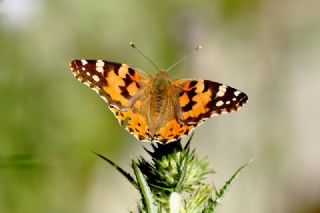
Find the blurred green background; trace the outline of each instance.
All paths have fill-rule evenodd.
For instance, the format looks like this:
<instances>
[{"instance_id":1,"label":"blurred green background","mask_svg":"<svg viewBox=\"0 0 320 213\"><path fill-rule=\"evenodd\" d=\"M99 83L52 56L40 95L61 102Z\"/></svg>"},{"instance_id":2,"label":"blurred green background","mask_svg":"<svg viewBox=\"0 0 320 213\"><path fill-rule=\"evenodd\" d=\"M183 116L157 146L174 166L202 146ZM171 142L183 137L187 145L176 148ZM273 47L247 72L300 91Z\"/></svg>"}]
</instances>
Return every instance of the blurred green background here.
<instances>
[{"instance_id":1,"label":"blurred green background","mask_svg":"<svg viewBox=\"0 0 320 213\"><path fill-rule=\"evenodd\" d=\"M208 156L211 166L218 172L209 178L219 187L242 164L253 157L257 159L242 174L224 199L217 212L276 213L320 213L320 143L319 139L320 113L320 2L313 0L298 1L252 0L181 1L115 0L98 1L70 0L1 0L0 5L0 213L81 212L99 213L106 212L126 212L130 209L135 209L139 196L133 187L111 167L93 154L91 150L104 154L128 170L131 159L143 153L143 144L138 142L122 128L102 100L92 91L77 81L70 72L68 65L72 59L82 58L101 59L125 63L138 67L152 74L157 73L150 63L128 46L131 40L161 67L167 67L201 43L204 49L171 71L172 78L193 77L214 80L230 85L247 93L250 102L238 112L213 118L196 130L193 145L202 157Z\"/></svg>"}]
</instances>

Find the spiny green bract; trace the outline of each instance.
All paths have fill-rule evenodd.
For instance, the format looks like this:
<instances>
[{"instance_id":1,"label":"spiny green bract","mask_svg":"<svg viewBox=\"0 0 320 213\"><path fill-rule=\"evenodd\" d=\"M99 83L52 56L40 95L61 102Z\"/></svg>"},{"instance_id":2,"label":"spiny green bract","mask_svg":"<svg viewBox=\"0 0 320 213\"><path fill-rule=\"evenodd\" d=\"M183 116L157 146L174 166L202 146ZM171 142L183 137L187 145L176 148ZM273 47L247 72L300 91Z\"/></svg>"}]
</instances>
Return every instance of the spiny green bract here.
<instances>
[{"instance_id":1,"label":"spiny green bract","mask_svg":"<svg viewBox=\"0 0 320 213\"><path fill-rule=\"evenodd\" d=\"M194 151L190 151L190 142L184 147L182 147L180 141L176 141L165 145L158 144L156 145L152 145L152 151L146 150L151 156L151 161L148 162L142 158L139 159L138 164L147 181L156 201L162 206L169 206L169 198L172 192L177 192L187 199L194 193L200 193L199 188L200 188L206 185L202 182L205 178L205 175L214 172L208 168L208 163L206 159L199 160Z\"/></svg>"},{"instance_id":2,"label":"spiny green bract","mask_svg":"<svg viewBox=\"0 0 320 213\"><path fill-rule=\"evenodd\" d=\"M216 189L213 185L204 183L206 175L214 171L209 169L207 160L203 159L199 160L194 150L190 151L190 143L192 136L183 148L180 140L165 145L159 144L152 144L152 150L145 149L147 153L151 156L151 160L148 161L141 157L136 161L132 160L132 169L134 170L135 178L107 158L97 153L97 155L108 162L130 181L134 187L138 189L141 195L141 201L137 205L139 212L154 213L162 212L179 213L213 213L216 207L242 169L246 167L249 162L240 167L225 183L220 189Z\"/></svg>"}]
</instances>

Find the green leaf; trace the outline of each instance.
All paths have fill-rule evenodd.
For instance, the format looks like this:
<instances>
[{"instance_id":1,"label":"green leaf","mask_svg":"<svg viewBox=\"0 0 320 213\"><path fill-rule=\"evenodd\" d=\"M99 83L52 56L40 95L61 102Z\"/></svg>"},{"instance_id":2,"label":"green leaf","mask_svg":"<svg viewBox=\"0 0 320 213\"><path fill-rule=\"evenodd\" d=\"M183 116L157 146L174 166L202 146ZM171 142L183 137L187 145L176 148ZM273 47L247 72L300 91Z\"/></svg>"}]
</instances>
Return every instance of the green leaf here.
<instances>
[{"instance_id":1,"label":"green leaf","mask_svg":"<svg viewBox=\"0 0 320 213\"><path fill-rule=\"evenodd\" d=\"M23 169L38 168L46 166L38 159L34 156L30 155L25 155L17 154L19 155L0 156L0 169L5 168Z\"/></svg>"},{"instance_id":2,"label":"green leaf","mask_svg":"<svg viewBox=\"0 0 320 213\"><path fill-rule=\"evenodd\" d=\"M213 197L210 197L207 202L206 206L201 213L213 213L214 211L213 202L214 202L212 198Z\"/></svg>"},{"instance_id":3,"label":"green leaf","mask_svg":"<svg viewBox=\"0 0 320 213\"><path fill-rule=\"evenodd\" d=\"M196 213L203 212L206 210L208 201L211 197L213 189L213 187L209 185L202 185L204 186L200 186L197 191L196 191L186 200L185 209L186 209L188 213Z\"/></svg>"},{"instance_id":4,"label":"green leaf","mask_svg":"<svg viewBox=\"0 0 320 213\"><path fill-rule=\"evenodd\" d=\"M135 174L138 184L140 192L142 196L142 200L146 211L148 213L157 213L157 208L155 205L155 203L150 189L142 173L137 165L135 161L132 161L132 166L134 170Z\"/></svg>"},{"instance_id":5,"label":"green leaf","mask_svg":"<svg viewBox=\"0 0 320 213\"><path fill-rule=\"evenodd\" d=\"M101 158L107 162L116 169L125 177L126 177L133 186L138 189L138 184L131 175L124 170L112 161L106 157L100 154L93 151L93 153L94 153Z\"/></svg>"},{"instance_id":6,"label":"green leaf","mask_svg":"<svg viewBox=\"0 0 320 213\"><path fill-rule=\"evenodd\" d=\"M227 190L228 190L235 179L245 167L246 167L255 159L252 159L246 163L239 168L225 183L223 187L219 190L216 190L215 194L216 196L215 198L209 207L210 208L214 211L215 208L218 204L219 203L221 198L223 197Z\"/></svg>"}]
</instances>

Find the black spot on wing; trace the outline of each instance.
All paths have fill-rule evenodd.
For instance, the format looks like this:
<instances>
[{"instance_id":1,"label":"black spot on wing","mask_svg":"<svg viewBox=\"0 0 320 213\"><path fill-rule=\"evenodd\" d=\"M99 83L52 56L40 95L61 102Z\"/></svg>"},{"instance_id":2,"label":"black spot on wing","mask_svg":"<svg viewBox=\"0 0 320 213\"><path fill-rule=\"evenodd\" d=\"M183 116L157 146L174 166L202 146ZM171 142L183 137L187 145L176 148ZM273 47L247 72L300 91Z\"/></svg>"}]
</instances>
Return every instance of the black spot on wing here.
<instances>
[{"instance_id":1,"label":"black spot on wing","mask_svg":"<svg viewBox=\"0 0 320 213\"><path fill-rule=\"evenodd\" d=\"M138 135L139 140L145 140L146 138L144 136L140 135Z\"/></svg>"},{"instance_id":2,"label":"black spot on wing","mask_svg":"<svg viewBox=\"0 0 320 213\"><path fill-rule=\"evenodd\" d=\"M190 89L191 88L194 87L197 83L197 81L191 81L189 84Z\"/></svg>"},{"instance_id":3,"label":"black spot on wing","mask_svg":"<svg viewBox=\"0 0 320 213\"><path fill-rule=\"evenodd\" d=\"M222 84L214 82L208 80L204 80L204 91L207 91L209 88L214 95L217 94L218 90L219 92L219 86Z\"/></svg>"},{"instance_id":4,"label":"black spot on wing","mask_svg":"<svg viewBox=\"0 0 320 213\"><path fill-rule=\"evenodd\" d=\"M180 138L180 136L178 135L174 135L174 139L176 140Z\"/></svg>"},{"instance_id":5,"label":"black spot on wing","mask_svg":"<svg viewBox=\"0 0 320 213\"><path fill-rule=\"evenodd\" d=\"M182 110L186 112L187 111L193 110L192 109L192 108L196 103L196 102L192 100L195 95L196 97L197 93L195 92L196 88L192 88L191 90L185 92L187 95L189 99L189 100L188 104L182 107Z\"/></svg>"},{"instance_id":6,"label":"black spot on wing","mask_svg":"<svg viewBox=\"0 0 320 213\"><path fill-rule=\"evenodd\" d=\"M135 72L134 69L130 68L128 68L128 73L129 71L130 76L134 76Z\"/></svg>"},{"instance_id":7,"label":"black spot on wing","mask_svg":"<svg viewBox=\"0 0 320 213\"><path fill-rule=\"evenodd\" d=\"M123 78L123 80L125 84L124 86L120 86L119 88L121 89L121 94L124 98L128 99L132 97L129 93L127 89L129 85L133 82L132 77L131 79L130 75L126 74L126 76L127 77Z\"/></svg>"},{"instance_id":8,"label":"black spot on wing","mask_svg":"<svg viewBox=\"0 0 320 213\"><path fill-rule=\"evenodd\" d=\"M162 138L161 142L164 143L168 142L168 139L166 138Z\"/></svg>"},{"instance_id":9,"label":"black spot on wing","mask_svg":"<svg viewBox=\"0 0 320 213\"><path fill-rule=\"evenodd\" d=\"M219 87L221 84L214 82L207 81L209 86L210 84L210 88L212 92L211 100L210 101L206 106L211 109L211 110L210 114L206 113L203 117L208 117L213 113L220 114L223 112L230 112L235 111L244 104L245 104L248 99L247 95L246 94L235 89L227 86L224 95L220 97L217 94L219 90ZM218 101L222 101L223 104L217 106ZM236 97L235 92L238 91L239 93Z\"/></svg>"},{"instance_id":10,"label":"black spot on wing","mask_svg":"<svg viewBox=\"0 0 320 213\"><path fill-rule=\"evenodd\" d=\"M209 89L209 88L208 84L204 83L204 87L203 92L207 92Z\"/></svg>"},{"instance_id":11,"label":"black spot on wing","mask_svg":"<svg viewBox=\"0 0 320 213\"><path fill-rule=\"evenodd\" d=\"M136 128L134 128L135 132L141 133L140 132L140 130Z\"/></svg>"},{"instance_id":12,"label":"black spot on wing","mask_svg":"<svg viewBox=\"0 0 320 213\"><path fill-rule=\"evenodd\" d=\"M107 70L112 69L113 69L116 75L119 75L119 70L122 65L123 64L112 62L105 62L105 66Z\"/></svg>"},{"instance_id":13,"label":"black spot on wing","mask_svg":"<svg viewBox=\"0 0 320 213\"><path fill-rule=\"evenodd\" d=\"M125 86L129 86L133 81L130 75L126 74L126 77L123 79L125 83Z\"/></svg>"}]
</instances>

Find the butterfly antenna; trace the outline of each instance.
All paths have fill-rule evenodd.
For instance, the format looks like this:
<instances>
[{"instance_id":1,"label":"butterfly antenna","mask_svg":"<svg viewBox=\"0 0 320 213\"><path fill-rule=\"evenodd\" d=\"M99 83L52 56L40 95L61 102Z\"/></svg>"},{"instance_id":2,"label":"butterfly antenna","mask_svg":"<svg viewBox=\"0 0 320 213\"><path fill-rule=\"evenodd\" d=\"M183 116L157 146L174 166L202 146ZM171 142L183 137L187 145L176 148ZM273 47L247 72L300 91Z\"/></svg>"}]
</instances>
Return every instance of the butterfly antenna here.
<instances>
[{"instance_id":1,"label":"butterfly antenna","mask_svg":"<svg viewBox=\"0 0 320 213\"><path fill-rule=\"evenodd\" d=\"M198 45L192 52L180 59L173 64L168 68L165 70L168 72L174 67L187 59L203 47L200 45Z\"/></svg>"},{"instance_id":2,"label":"butterfly antenna","mask_svg":"<svg viewBox=\"0 0 320 213\"><path fill-rule=\"evenodd\" d=\"M130 46L132 47L137 51L145 58L155 67L158 71L161 70L153 61L144 54L143 53L143 52L138 49L134 44L133 42L130 42Z\"/></svg>"}]
</instances>

